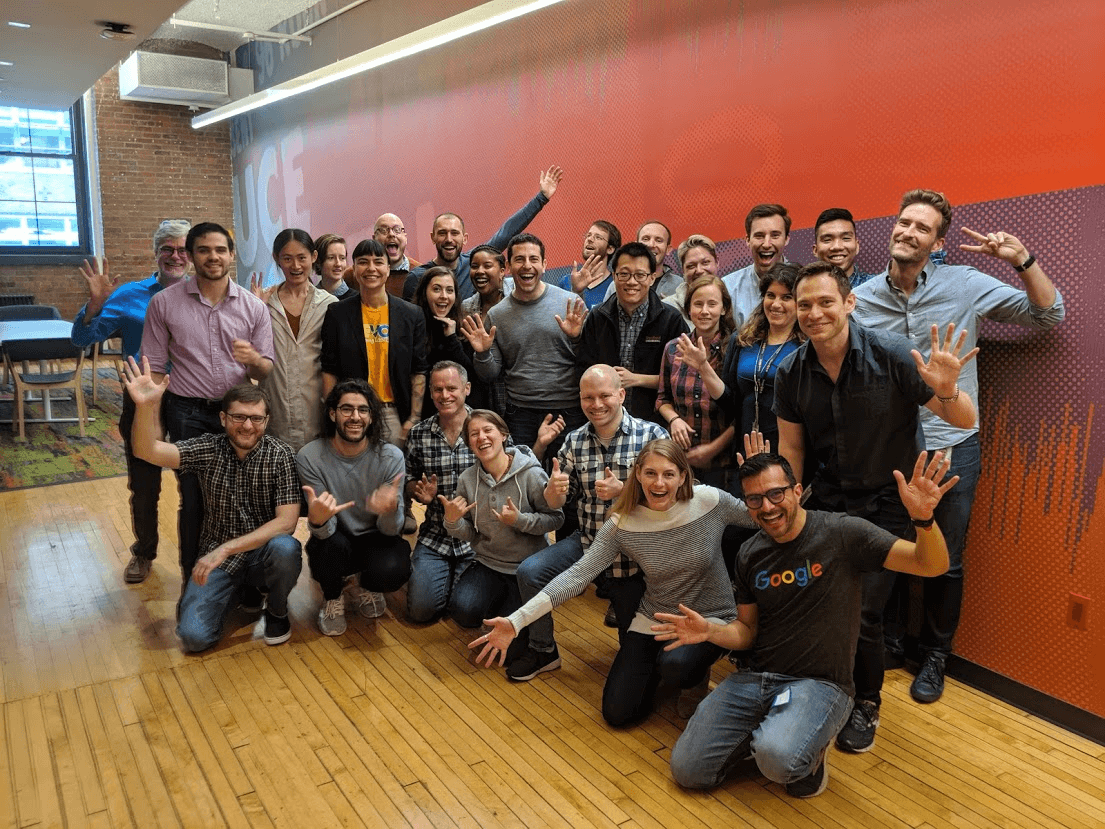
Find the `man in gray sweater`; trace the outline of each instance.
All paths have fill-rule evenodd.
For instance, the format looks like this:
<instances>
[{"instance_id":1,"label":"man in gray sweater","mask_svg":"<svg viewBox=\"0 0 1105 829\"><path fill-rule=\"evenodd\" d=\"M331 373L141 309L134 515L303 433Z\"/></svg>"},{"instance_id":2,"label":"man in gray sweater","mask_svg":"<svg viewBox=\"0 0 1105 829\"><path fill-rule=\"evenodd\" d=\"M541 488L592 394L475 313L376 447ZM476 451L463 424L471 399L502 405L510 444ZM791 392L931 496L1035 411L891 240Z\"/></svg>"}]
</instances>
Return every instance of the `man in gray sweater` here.
<instances>
[{"instance_id":1,"label":"man in gray sweater","mask_svg":"<svg viewBox=\"0 0 1105 829\"><path fill-rule=\"evenodd\" d=\"M486 326L478 314L467 317L462 324L462 332L473 347L475 373L487 383L503 374L508 397L506 420L515 443L533 446L546 415L563 416L566 433L582 425L586 420L579 405L577 372L574 353L587 312L582 300L570 292L544 282L545 252L543 241L531 234L523 233L512 238L506 250L508 268L514 281L513 291L488 312ZM558 438L546 451L549 458L558 451L562 438Z\"/></svg>"}]
</instances>

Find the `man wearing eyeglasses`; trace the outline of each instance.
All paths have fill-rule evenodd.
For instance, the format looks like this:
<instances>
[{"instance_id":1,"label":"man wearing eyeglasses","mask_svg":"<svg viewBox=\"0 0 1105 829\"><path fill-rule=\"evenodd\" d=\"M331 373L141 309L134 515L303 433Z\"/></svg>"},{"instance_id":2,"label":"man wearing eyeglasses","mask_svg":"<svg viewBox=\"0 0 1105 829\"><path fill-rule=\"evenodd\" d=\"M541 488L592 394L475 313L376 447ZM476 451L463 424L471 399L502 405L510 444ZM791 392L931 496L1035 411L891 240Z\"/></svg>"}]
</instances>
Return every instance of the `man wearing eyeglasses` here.
<instances>
[{"instance_id":1,"label":"man wearing eyeglasses","mask_svg":"<svg viewBox=\"0 0 1105 829\"><path fill-rule=\"evenodd\" d=\"M131 357L126 368L125 386L137 406L133 436L135 454L152 464L196 476L206 507L199 533L199 550L204 554L194 562L180 602L177 632L187 652L200 652L213 646L221 639L225 617L233 597L246 585L268 592L263 635L267 644L278 645L292 636L286 601L299 576L302 557L300 543L292 536L300 513L299 485L292 448L265 433L269 408L264 390L248 382L236 385L223 395L219 415L221 434L205 434L171 443L161 440L160 405L169 381L152 371L148 357L143 357L141 370Z\"/></svg>"},{"instance_id":2,"label":"man wearing eyeglasses","mask_svg":"<svg viewBox=\"0 0 1105 829\"><path fill-rule=\"evenodd\" d=\"M118 275L112 276L106 256L101 270L97 259L84 262L80 270L89 292L89 300L74 318L71 339L74 345L84 348L117 335L121 337L124 357L140 358L143 328L149 303L154 295L185 278L190 264L184 242L191 224L185 219L170 219L160 223L153 236L153 246L158 270L146 279L120 284ZM129 584L141 583L147 578L157 554L158 540L158 504L161 487L161 469L138 458L134 454L131 433L135 412L134 402L124 389L119 425L126 459L132 523L135 540L131 547L131 557L124 571L124 581Z\"/></svg>"},{"instance_id":3,"label":"man wearing eyeglasses","mask_svg":"<svg viewBox=\"0 0 1105 829\"><path fill-rule=\"evenodd\" d=\"M742 546L734 570L738 618L726 625L709 622L693 609L680 605L680 614L657 614L656 637L672 648L708 641L727 650L748 651L752 670L733 672L701 702L672 751L671 766L676 783L689 788L710 788L720 784L740 759L752 756L764 776L785 786L788 795L805 798L821 794L828 784L828 746L852 710L852 659L859 633L863 576L883 569L934 577L948 568L948 548L934 519L934 508L959 477L945 478L949 464L938 452L930 461L923 451L914 462L909 482L899 470L894 472L899 506L919 529L916 542L905 540L862 519L840 513L808 511L801 504L802 487L786 458L767 452L749 457L738 469L745 505L761 531Z\"/></svg>"},{"instance_id":4,"label":"man wearing eyeglasses","mask_svg":"<svg viewBox=\"0 0 1105 829\"><path fill-rule=\"evenodd\" d=\"M386 213L377 218L373 230L373 237L385 247L390 272L385 285L386 292L390 295L402 298L405 284L410 273L421 265L419 261L409 258L406 253L407 241L406 229L401 219L396 214ZM351 281L351 268L347 273L349 277L347 281ZM355 282L352 287L356 287Z\"/></svg>"},{"instance_id":5,"label":"man wearing eyeglasses","mask_svg":"<svg viewBox=\"0 0 1105 829\"><path fill-rule=\"evenodd\" d=\"M403 451L384 439L383 403L370 384L362 379L339 380L325 400L327 436L311 442L298 451L296 461L307 503L310 534L306 549L313 578L319 583L324 598L318 617L320 632L334 637L346 632L346 600L362 617L377 618L386 611L385 593L394 591L407 582L411 572L411 548L403 538L404 508L400 494L406 474ZM342 588L348 576L354 577L350 586Z\"/></svg>"},{"instance_id":6,"label":"man wearing eyeglasses","mask_svg":"<svg viewBox=\"0 0 1105 829\"><path fill-rule=\"evenodd\" d=\"M657 264L651 250L641 242L629 242L617 249L613 258L615 294L593 308L585 321L576 353L580 371L598 363L614 366L626 394L625 407L633 417L659 422L655 407L659 368L665 345L687 331L682 315L672 306L664 303L650 286Z\"/></svg>"}]
</instances>

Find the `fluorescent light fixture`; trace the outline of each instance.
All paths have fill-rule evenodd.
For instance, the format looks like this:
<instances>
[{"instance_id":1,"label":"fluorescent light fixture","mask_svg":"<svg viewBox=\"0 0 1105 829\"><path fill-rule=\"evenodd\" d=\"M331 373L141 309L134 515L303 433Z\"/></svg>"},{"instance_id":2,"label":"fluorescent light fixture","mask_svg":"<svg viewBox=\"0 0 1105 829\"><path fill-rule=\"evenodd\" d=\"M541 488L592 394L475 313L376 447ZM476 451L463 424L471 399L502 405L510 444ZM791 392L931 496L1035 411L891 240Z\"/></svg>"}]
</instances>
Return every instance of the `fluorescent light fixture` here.
<instances>
[{"instance_id":1,"label":"fluorescent light fixture","mask_svg":"<svg viewBox=\"0 0 1105 829\"><path fill-rule=\"evenodd\" d=\"M322 68L197 116L192 121L193 128L198 129L253 110L276 103L290 97L308 92L401 59L423 52L563 1L559 0L491 0L478 6Z\"/></svg>"},{"instance_id":2,"label":"fluorescent light fixture","mask_svg":"<svg viewBox=\"0 0 1105 829\"><path fill-rule=\"evenodd\" d=\"M11 27L18 28L27 29L31 28L31 24L22 22L14 21L8 21L8 25Z\"/></svg>"},{"instance_id":3,"label":"fluorescent light fixture","mask_svg":"<svg viewBox=\"0 0 1105 829\"><path fill-rule=\"evenodd\" d=\"M9 67L14 66L13 62L5 60L0 60L0 66Z\"/></svg>"}]
</instances>

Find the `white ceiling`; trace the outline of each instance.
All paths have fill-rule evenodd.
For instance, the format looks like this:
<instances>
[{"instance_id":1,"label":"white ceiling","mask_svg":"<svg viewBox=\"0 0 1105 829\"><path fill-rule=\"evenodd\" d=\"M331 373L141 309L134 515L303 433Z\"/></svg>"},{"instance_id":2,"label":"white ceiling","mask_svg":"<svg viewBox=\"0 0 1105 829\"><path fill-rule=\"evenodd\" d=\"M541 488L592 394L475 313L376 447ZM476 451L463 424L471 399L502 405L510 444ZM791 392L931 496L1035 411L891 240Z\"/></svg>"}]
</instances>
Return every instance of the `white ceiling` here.
<instances>
[{"instance_id":1,"label":"white ceiling","mask_svg":"<svg viewBox=\"0 0 1105 829\"><path fill-rule=\"evenodd\" d=\"M44 109L67 109L106 72L129 55L143 41L151 37L198 42L228 52L244 42L240 35L180 26L163 25L175 13L182 19L239 27L244 30L264 31L316 4L319 0L195 0L182 6L178 0L4 0L0 5L0 61L12 61L12 66L0 65L0 106L17 106ZM127 42L100 38L102 19L129 24L137 39ZM9 20L32 24L30 29L18 29L7 25ZM333 9L343 4L331 1L327 4Z\"/></svg>"}]
</instances>

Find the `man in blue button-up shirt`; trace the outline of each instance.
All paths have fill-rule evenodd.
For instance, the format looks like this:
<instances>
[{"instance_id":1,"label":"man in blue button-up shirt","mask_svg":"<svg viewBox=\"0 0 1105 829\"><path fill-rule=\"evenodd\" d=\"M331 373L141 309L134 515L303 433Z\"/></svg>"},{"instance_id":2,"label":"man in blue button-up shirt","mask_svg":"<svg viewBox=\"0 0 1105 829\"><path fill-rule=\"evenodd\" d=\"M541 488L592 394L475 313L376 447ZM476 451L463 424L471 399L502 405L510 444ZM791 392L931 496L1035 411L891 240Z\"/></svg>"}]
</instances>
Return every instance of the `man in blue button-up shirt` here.
<instances>
[{"instance_id":1,"label":"man in blue button-up shirt","mask_svg":"<svg viewBox=\"0 0 1105 829\"><path fill-rule=\"evenodd\" d=\"M929 352L931 326L954 324L956 329L967 331L966 349L974 348L983 319L1013 323L1042 332L1058 324L1064 317L1063 299L1036 260L1016 237L1002 232L983 234L962 228L973 244L960 244L960 250L981 253L1006 262L1016 271L1025 288L1015 287L970 267L937 263L932 255L943 251L953 211L944 194L928 190L911 190L903 196L890 241L890 260L886 270L855 289L855 319L864 325L905 335L926 358ZM944 667L959 620L963 594L963 551L980 468L978 425L964 429L955 427L926 410L920 411L926 449L951 453L951 475L960 475L960 480L937 507L936 518L946 537L951 565L945 575L924 580L924 613L920 641L923 657L922 667L910 690L917 702L935 702L944 688ZM960 389L978 401L977 364L967 363L959 379ZM887 652L891 658L902 651L893 626L893 613L888 613Z\"/></svg>"},{"instance_id":2,"label":"man in blue button-up shirt","mask_svg":"<svg viewBox=\"0 0 1105 829\"><path fill-rule=\"evenodd\" d=\"M122 338L124 356L139 360L144 322L150 299L164 288L182 280L188 272L189 260L185 247L185 239L190 228L188 220L163 220L152 237L158 270L146 279L119 284L119 276L112 277L106 257L101 271L95 260L83 264L80 270L88 285L89 300L74 319L71 338L75 346L86 347L116 335ZM162 469L135 457L132 446L131 431L135 413L134 402L124 388L119 428L125 447L133 531L136 539L131 548L131 558L123 572L126 583L140 583L148 576L158 545L158 505Z\"/></svg>"}]
</instances>

